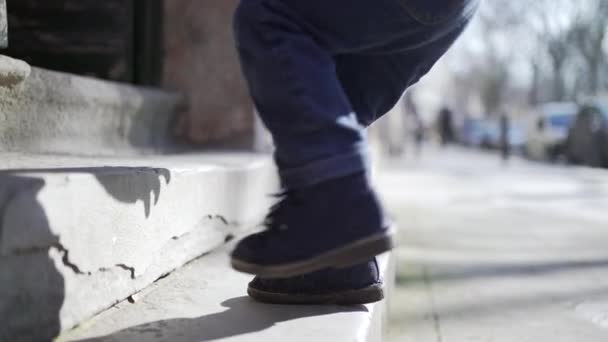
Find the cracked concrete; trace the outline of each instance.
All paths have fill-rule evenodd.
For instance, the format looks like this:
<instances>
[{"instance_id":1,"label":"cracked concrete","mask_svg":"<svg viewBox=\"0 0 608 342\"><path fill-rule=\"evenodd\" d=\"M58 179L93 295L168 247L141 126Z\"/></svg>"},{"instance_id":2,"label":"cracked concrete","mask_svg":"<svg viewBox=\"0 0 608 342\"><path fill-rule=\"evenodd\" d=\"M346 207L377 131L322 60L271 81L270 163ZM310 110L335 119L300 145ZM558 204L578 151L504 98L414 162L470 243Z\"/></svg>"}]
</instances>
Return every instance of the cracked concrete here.
<instances>
[{"instance_id":1,"label":"cracked concrete","mask_svg":"<svg viewBox=\"0 0 608 342\"><path fill-rule=\"evenodd\" d=\"M130 274L131 279L135 279L135 268L133 267L128 266L124 264L118 264L114 266L117 267L121 269L129 272Z\"/></svg>"},{"instance_id":2,"label":"cracked concrete","mask_svg":"<svg viewBox=\"0 0 608 342\"><path fill-rule=\"evenodd\" d=\"M89 271L83 271L80 267L70 260L69 254L69 250L59 243L52 246L51 245L51 249L55 249L62 254L61 260L64 266L70 269L75 275L93 276L95 272ZM130 274L130 279L135 279L135 268L129 266L125 264L117 264L112 266L126 271ZM112 267L100 267L97 271L103 273L112 271ZM24 256L26 253L21 253L21 251L17 251L16 256ZM40 251L45 250L44 248L37 248L33 251ZM28 250L26 254L31 254L32 250Z\"/></svg>"},{"instance_id":3,"label":"cracked concrete","mask_svg":"<svg viewBox=\"0 0 608 342\"><path fill-rule=\"evenodd\" d=\"M75 274L80 275L91 276L95 275L93 271L83 271L78 265L71 261L69 254L69 250L65 248L62 244L58 243L47 247L36 247L16 249L10 252L9 255L4 255L4 257L24 257L35 254L48 251L52 249L58 251L61 255L61 261L65 267L69 269ZM117 264L113 266L129 272L131 279L135 279L135 268L124 264ZM113 267L101 267L97 270L100 272L110 272Z\"/></svg>"},{"instance_id":4,"label":"cracked concrete","mask_svg":"<svg viewBox=\"0 0 608 342\"><path fill-rule=\"evenodd\" d=\"M62 245L58 243L51 247L55 249L58 251L62 254L61 260L65 266L72 270L75 274L82 275L92 275L92 273L90 272L84 272L76 265L72 262L70 261L69 256L69 251Z\"/></svg>"},{"instance_id":5,"label":"cracked concrete","mask_svg":"<svg viewBox=\"0 0 608 342\"><path fill-rule=\"evenodd\" d=\"M235 235L261 221L271 200L267 195L276 189L275 173L270 158L265 156L221 159L198 156L169 157L116 159L93 159L69 157L61 163L63 157L53 158L55 166L45 164L45 158L33 158L31 162L39 167L33 169L28 158L18 162L3 159L0 153L0 160L11 167L0 171L0 319L6 324L0 328L0 341L3 336L17 336L15 331L27 331L36 322L46 319L49 327L41 330L51 333L71 327L137 292L193 259L213 250ZM33 302L54 298L62 305L40 310ZM47 279L57 279L56 285L47 287L43 280L37 279L30 272L53 274ZM22 268L28 260L37 260L24 275ZM27 298L23 305L17 302L17 298Z\"/></svg>"}]
</instances>

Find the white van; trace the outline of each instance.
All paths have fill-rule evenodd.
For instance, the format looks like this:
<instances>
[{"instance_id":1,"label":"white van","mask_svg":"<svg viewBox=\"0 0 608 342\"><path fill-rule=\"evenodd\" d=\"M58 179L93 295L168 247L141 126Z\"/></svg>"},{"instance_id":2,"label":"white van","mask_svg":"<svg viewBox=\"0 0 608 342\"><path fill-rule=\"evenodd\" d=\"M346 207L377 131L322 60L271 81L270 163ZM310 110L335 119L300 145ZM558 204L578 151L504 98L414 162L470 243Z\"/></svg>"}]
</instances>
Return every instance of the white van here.
<instances>
[{"instance_id":1,"label":"white van","mask_svg":"<svg viewBox=\"0 0 608 342\"><path fill-rule=\"evenodd\" d=\"M568 136L569 129L574 122L579 107L574 103L568 102L556 102L540 105L530 119L527 126L527 140L525 148L525 153L529 158L537 160L549 160L554 161L564 154L565 143Z\"/></svg>"}]
</instances>

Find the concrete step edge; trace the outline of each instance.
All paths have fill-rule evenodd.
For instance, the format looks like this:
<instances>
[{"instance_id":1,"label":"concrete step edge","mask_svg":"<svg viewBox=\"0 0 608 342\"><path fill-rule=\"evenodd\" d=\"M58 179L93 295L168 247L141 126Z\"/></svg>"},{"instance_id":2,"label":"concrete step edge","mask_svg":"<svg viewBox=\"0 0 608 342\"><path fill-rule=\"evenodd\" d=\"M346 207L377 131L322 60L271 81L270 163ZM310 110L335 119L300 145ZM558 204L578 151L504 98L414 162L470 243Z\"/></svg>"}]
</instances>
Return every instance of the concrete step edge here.
<instances>
[{"instance_id":1,"label":"concrete step edge","mask_svg":"<svg viewBox=\"0 0 608 342\"><path fill-rule=\"evenodd\" d=\"M294 342L306 341L351 342L380 342L384 339L388 315L387 302L390 298L394 279L394 261L391 253L380 256L380 264L387 288L387 300L371 305L347 307L331 306L289 306L269 305L257 303L246 297L246 289L250 276L239 274L230 269L228 265L227 250L223 250L195 261L148 288L136 296L135 303L125 301L106 311L59 338L60 342L93 341L99 342L156 341L188 342L193 341L231 341L248 342L288 340Z\"/></svg>"}]
</instances>

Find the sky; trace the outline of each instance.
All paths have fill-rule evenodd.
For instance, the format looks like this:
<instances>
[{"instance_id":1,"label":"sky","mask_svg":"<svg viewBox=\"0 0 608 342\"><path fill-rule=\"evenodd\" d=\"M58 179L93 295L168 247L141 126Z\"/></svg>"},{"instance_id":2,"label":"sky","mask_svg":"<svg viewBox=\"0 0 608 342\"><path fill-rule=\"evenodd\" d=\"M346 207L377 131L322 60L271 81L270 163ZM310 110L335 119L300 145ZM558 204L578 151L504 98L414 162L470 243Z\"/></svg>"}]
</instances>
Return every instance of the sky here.
<instances>
[{"instance_id":1,"label":"sky","mask_svg":"<svg viewBox=\"0 0 608 342\"><path fill-rule=\"evenodd\" d=\"M455 90L452 81L452 74L469 70L472 63L492 52L508 64L511 76L511 85L524 88L530 84L532 77L530 55L537 53L538 43L536 33L545 25L547 32L558 32L572 23L573 13L589 11L592 0L533 0L485 0L478 14L461 37L447 54L442 58L428 75L424 77L418 85L413 87L414 95L422 116L428 121L432 120L440 107L446 103L452 104ZM471 103L472 112L482 112L479 103ZM510 26L509 12L519 25ZM605 43L608 52L608 39ZM510 7L505 8L504 4Z\"/></svg>"}]
</instances>

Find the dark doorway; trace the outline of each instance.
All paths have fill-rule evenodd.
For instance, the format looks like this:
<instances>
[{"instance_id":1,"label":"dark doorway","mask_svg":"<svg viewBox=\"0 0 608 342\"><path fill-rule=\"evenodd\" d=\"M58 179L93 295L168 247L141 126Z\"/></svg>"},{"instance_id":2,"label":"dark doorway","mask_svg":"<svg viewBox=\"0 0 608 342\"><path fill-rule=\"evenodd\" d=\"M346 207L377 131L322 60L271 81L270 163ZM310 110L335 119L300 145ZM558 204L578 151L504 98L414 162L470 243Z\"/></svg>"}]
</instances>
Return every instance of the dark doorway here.
<instances>
[{"instance_id":1,"label":"dark doorway","mask_svg":"<svg viewBox=\"0 0 608 342\"><path fill-rule=\"evenodd\" d=\"M3 53L26 61L34 66L117 81L145 85L159 85L162 71L161 58L162 36L162 0L7 0L9 33L9 48Z\"/></svg>"}]
</instances>

